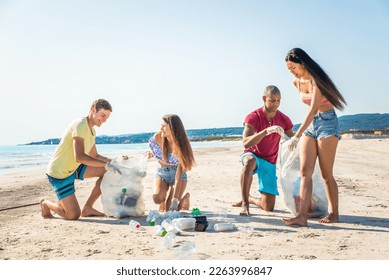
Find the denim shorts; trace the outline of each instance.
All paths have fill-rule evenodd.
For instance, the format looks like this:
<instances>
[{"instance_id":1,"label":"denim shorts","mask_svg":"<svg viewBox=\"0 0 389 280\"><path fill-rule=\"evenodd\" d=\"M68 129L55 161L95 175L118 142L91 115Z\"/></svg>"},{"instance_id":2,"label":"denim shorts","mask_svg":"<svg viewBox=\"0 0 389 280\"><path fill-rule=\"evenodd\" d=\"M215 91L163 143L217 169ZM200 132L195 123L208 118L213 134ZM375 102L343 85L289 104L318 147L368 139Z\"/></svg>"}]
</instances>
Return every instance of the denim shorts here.
<instances>
[{"instance_id":1,"label":"denim shorts","mask_svg":"<svg viewBox=\"0 0 389 280\"><path fill-rule=\"evenodd\" d=\"M341 137L339 131L338 117L337 116L335 110L330 110L323 112L319 112L314 118L310 126L305 130L304 134L312 137L317 140L321 138L326 138L334 135L340 139Z\"/></svg>"},{"instance_id":2,"label":"denim shorts","mask_svg":"<svg viewBox=\"0 0 389 280\"><path fill-rule=\"evenodd\" d=\"M245 156L249 155L253 156L256 160L256 167L252 174L257 174L258 180L258 191L261 193L266 193L278 196L279 194L277 187L276 165L269 162L261 158L250 152L247 152L241 155L241 161L244 166L244 162L243 160Z\"/></svg>"},{"instance_id":3,"label":"denim shorts","mask_svg":"<svg viewBox=\"0 0 389 280\"><path fill-rule=\"evenodd\" d=\"M52 177L48 175L47 176L50 183L53 187L59 201L75 193L75 187L74 185L75 179L82 180L84 179L84 174L87 167L86 165L82 164L71 174L71 175L63 179L59 179Z\"/></svg>"},{"instance_id":4,"label":"denim shorts","mask_svg":"<svg viewBox=\"0 0 389 280\"><path fill-rule=\"evenodd\" d=\"M176 177L177 166L169 166L167 167L160 165L157 170L156 177L158 177L162 179L164 181L170 186L174 185ZM187 181L187 176L186 172L183 172L182 177L182 181Z\"/></svg>"}]
</instances>

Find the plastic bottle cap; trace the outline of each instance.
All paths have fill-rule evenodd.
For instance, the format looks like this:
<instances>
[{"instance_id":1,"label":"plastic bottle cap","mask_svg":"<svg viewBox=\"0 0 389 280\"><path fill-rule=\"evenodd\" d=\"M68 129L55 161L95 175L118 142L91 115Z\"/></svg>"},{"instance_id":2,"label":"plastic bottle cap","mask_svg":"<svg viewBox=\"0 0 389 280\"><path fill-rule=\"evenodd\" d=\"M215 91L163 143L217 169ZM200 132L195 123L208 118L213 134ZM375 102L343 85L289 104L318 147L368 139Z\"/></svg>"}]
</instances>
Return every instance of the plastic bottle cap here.
<instances>
[{"instance_id":1,"label":"plastic bottle cap","mask_svg":"<svg viewBox=\"0 0 389 280\"><path fill-rule=\"evenodd\" d=\"M122 188L122 192L125 193L126 193L127 189L126 188Z\"/></svg>"},{"instance_id":2,"label":"plastic bottle cap","mask_svg":"<svg viewBox=\"0 0 389 280\"><path fill-rule=\"evenodd\" d=\"M149 225L151 226L155 226L156 222L155 224L155 221L151 220L153 221L150 221Z\"/></svg>"}]
</instances>

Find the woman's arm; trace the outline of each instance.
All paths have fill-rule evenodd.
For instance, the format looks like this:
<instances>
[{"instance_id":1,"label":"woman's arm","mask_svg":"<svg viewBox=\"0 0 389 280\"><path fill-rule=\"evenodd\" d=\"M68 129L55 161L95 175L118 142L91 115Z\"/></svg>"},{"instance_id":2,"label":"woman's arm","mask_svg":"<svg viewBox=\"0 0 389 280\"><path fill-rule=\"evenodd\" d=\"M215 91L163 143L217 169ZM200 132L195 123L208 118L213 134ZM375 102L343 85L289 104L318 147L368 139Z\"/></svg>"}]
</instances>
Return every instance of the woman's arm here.
<instances>
[{"instance_id":1,"label":"woman's arm","mask_svg":"<svg viewBox=\"0 0 389 280\"><path fill-rule=\"evenodd\" d=\"M182 197L182 175L184 171L183 170L181 164L178 164L177 168L176 175L175 185L172 186L174 190L173 198L170 207L170 211L174 210L178 210L178 205L180 201L179 201Z\"/></svg>"}]
</instances>

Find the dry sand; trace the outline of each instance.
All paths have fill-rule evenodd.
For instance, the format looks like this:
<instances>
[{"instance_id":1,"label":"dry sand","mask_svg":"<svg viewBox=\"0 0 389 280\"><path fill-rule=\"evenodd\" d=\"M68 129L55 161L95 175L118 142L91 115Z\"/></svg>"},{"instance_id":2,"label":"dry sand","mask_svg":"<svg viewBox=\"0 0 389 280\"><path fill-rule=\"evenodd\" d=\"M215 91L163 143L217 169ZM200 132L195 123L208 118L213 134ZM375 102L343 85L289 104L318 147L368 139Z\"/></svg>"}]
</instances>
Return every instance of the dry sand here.
<instances>
[{"instance_id":1,"label":"dry sand","mask_svg":"<svg viewBox=\"0 0 389 280\"><path fill-rule=\"evenodd\" d=\"M285 226L280 219L292 216L286 208L281 194L277 199L275 212L267 212L255 207L251 207L251 217L239 216L240 208L230 207L231 203L240 199L239 177L241 169L239 158L242 151L242 147L196 148L195 153L197 165L189 174L188 190L191 194L191 208L199 208L208 218L210 225L205 232L188 231L176 237L177 245L190 241L195 243L196 251L189 259L204 260L389 260L389 216L388 212L389 198L388 186L389 178L389 139L372 139L346 140L340 141L335 166L335 177L339 185L340 201L340 222L335 224L319 224L316 219L309 220L309 227L298 228ZM148 167L148 173L144 181L144 193L146 208L145 216L134 218L142 224L141 230L132 230L128 225L129 217L119 220L107 217L93 218L82 218L76 221L66 221L57 217L53 219L42 219L39 204L0 212L0 259L5 260L163 260L174 259L174 249L165 249L162 245L162 238L153 234L152 227L146 225L145 218L149 211L157 208L151 201L151 194L156 163L151 161ZM34 172L0 177L0 209L38 202L41 197L55 198L45 177L43 169ZM238 231L228 232L215 232L212 226L222 218L218 214L222 212L224 207L228 210L227 220L237 225L252 226L255 231L251 233ZM76 194L82 206L90 192L93 179L78 183ZM256 195L257 183L255 178L252 188L252 194ZM102 210L100 199L95 205L97 209Z\"/></svg>"}]
</instances>

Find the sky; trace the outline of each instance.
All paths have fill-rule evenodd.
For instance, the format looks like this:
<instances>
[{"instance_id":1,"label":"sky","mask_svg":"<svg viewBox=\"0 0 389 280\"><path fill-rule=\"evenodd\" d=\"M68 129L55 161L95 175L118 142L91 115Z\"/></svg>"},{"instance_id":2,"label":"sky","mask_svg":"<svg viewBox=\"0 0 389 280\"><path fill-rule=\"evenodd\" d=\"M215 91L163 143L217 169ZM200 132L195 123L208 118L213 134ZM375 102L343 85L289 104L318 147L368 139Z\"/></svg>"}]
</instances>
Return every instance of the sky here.
<instances>
[{"instance_id":1,"label":"sky","mask_svg":"<svg viewBox=\"0 0 389 280\"><path fill-rule=\"evenodd\" d=\"M280 110L289 116L294 124L301 123L308 109L300 100L292 83L293 77L286 67L284 59L288 49L301 47L324 68L349 103L344 111L338 112L338 116L365 113L388 113L389 95L388 87L389 67L389 0L330 0L324 1L278 0L187 0L153 1L117 0L113 1L83 0L0 0L0 97L1 102L0 145L14 145L60 137L71 120L87 115L93 101L99 98L107 99L112 105L113 111L108 121L96 130L98 135L116 135L158 131L163 114L173 113L180 116L186 129L233 127L242 126L245 115L263 105L261 98L264 88L271 84L278 86L283 94Z\"/></svg>"}]
</instances>

